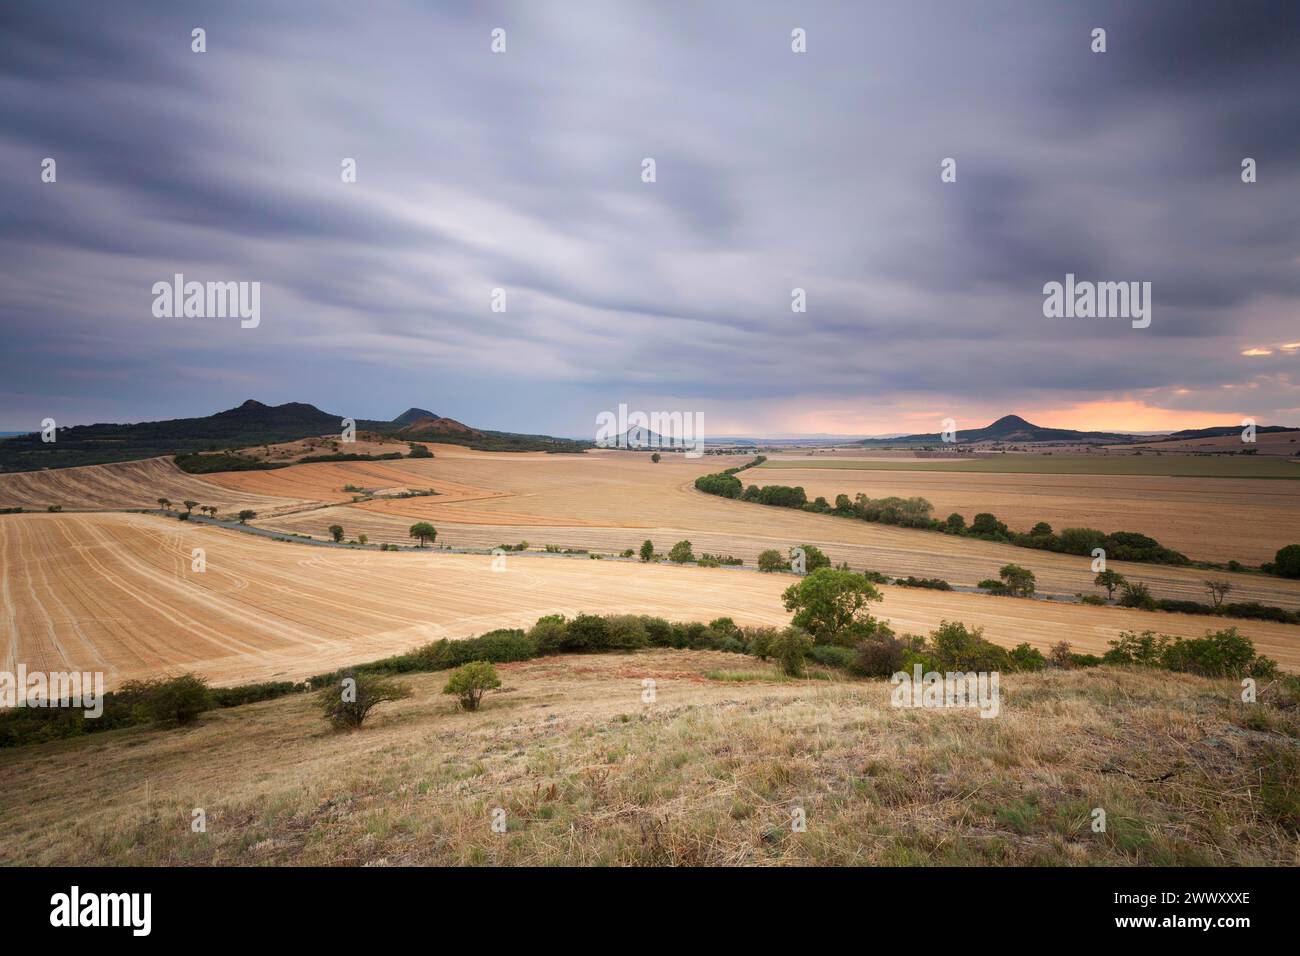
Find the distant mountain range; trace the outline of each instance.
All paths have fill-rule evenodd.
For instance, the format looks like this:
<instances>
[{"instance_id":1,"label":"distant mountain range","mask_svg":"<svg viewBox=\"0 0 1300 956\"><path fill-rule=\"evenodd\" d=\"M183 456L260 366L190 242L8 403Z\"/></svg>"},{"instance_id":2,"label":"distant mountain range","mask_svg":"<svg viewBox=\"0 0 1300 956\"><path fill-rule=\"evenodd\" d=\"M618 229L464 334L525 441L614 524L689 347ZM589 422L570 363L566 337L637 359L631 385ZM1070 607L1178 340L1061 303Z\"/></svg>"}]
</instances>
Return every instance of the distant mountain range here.
<instances>
[{"instance_id":1,"label":"distant mountain range","mask_svg":"<svg viewBox=\"0 0 1300 956\"><path fill-rule=\"evenodd\" d=\"M954 444L972 444L984 442L1019 443L1105 443L1110 444L1161 441L1227 435L1241 432L1240 426L1226 426L1178 431L1173 433L1143 434L1086 431L1038 426L1016 415L1005 415L984 428L957 429ZM944 445L942 433L905 435L891 438L868 438L853 443L865 446L900 445ZM1283 426L1257 427L1257 433L1265 433L1294 430Z\"/></svg>"},{"instance_id":2,"label":"distant mountain range","mask_svg":"<svg viewBox=\"0 0 1300 956\"><path fill-rule=\"evenodd\" d=\"M0 440L0 472L25 471L76 466L224 449L236 449L338 433L342 430L344 417L302 402L272 406L250 399L235 407L209 416L127 424L98 424L57 428L56 441L45 443L38 431ZM576 452L593 447L593 443L553 437L476 429L420 408L411 408L391 421L356 419L358 431L373 431L401 440L423 440L466 445L484 450Z\"/></svg>"}]
</instances>

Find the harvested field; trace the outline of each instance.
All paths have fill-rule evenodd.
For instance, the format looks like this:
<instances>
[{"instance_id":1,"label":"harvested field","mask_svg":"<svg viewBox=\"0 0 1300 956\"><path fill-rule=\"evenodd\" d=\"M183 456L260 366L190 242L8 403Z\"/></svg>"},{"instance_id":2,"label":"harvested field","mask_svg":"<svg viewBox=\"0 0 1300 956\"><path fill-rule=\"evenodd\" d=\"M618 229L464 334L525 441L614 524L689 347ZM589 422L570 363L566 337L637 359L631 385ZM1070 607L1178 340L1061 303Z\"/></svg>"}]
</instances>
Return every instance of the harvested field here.
<instances>
[{"instance_id":1,"label":"harvested field","mask_svg":"<svg viewBox=\"0 0 1300 956\"><path fill-rule=\"evenodd\" d=\"M39 471L0 474L0 507L21 507L43 511L50 505L61 505L65 510L96 509L157 508L158 497L167 497L178 505L187 498L218 507L223 513L248 508L267 514L312 504L314 499L307 495L267 495L247 492L212 480L213 476L190 475L177 468L170 458L159 457L143 460Z\"/></svg>"},{"instance_id":2,"label":"harvested field","mask_svg":"<svg viewBox=\"0 0 1300 956\"><path fill-rule=\"evenodd\" d=\"M131 677L194 670L221 684L296 678L414 647L440 637L461 638L499 627L528 625L545 613L613 612L648 613L686 621L728 616L743 624L786 623L779 595L794 578L743 571L542 556L510 556L504 573L493 573L488 556L314 548L146 515L120 514L0 516L0 643L9 671L21 660L34 670L104 669L111 686ZM985 627L989 639L1008 645L1028 642L1042 648L1067 639L1080 650L1102 651L1121 630L1155 629L1168 634L1199 636L1214 622L1206 618L888 587L879 613L901 630L927 632L946 617ZM1261 622L1232 622L1287 669L1300 669L1300 628ZM206 552L206 572L191 571L191 552L196 546Z\"/></svg>"},{"instance_id":3,"label":"harvested field","mask_svg":"<svg viewBox=\"0 0 1300 956\"><path fill-rule=\"evenodd\" d=\"M951 473L934 470L891 471L784 468L770 473L766 468L752 472L750 481L762 485L773 483L803 486L810 499L823 495L832 504L836 495L864 493L873 498L922 496L932 502L939 519L956 510L970 522L977 512L990 511L1014 530L1027 531L1038 521L1048 521L1057 531L1069 527L1140 531L1196 559L1223 562L1234 559L1250 565L1272 560L1278 548L1300 540L1300 482L1115 475L1064 475Z\"/></svg>"},{"instance_id":4,"label":"harvested field","mask_svg":"<svg viewBox=\"0 0 1300 956\"><path fill-rule=\"evenodd\" d=\"M1286 806L1264 792L1265 773L1280 761L1278 735L1248 729L1236 682L1108 669L1006 675L999 719L983 720L971 711L893 709L886 682L780 681L770 665L727 653L655 650L628 655L565 656L498 666L503 683L474 715L458 712L441 691L446 674L410 674L411 699L380 708L362 733L329 734L309 697L297 696L208 713L193 728L160 732L141 727L0 752L0 865L130 865L547 865L1032 864L1291 865L1300 849ZM1106 833L1092 833L1090 810L1101 805L1109 812ZM194 807L205 808L207 831L196 835L190 825ZM493 809L506 811L507 832L491 832ZM805 810L806 832L792 833L791 810ZM654 703L640 699L646 677L657 682ZM739 669L747 680L718 681L708 675Z\"/></svg>"},{"instance_id":5,"label":"harvested field","mask_svg":"<svg viewBox=\"0 0 1300 956\"><path fill-rule=\"evenodd\" d=\"M776 471L794 468L900 471L920 471L1062 475L1143 475L1196 478L1279 479L1300 480L1300 460L1281 457L1135 454L1097 452L1092 454L1000 454L987 456L955 455L950 458L930 458L836 457L772 456L760 467Z\"/></svg>"}]
</instances>

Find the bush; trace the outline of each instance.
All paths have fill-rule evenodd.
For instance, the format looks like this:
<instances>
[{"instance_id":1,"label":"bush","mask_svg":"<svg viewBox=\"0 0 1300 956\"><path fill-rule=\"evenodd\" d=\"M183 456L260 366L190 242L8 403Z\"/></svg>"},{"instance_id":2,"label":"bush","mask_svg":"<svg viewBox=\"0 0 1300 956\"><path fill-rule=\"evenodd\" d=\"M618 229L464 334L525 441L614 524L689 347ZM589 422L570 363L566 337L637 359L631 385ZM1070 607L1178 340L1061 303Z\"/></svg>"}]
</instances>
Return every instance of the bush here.
<instances>
[{"instance_id":1,"label":"bush","mask_svg":"<svg viewBox=\"0 0 1300 956\"><path fill-rule=\"evenodd\" d=\"M1070 669L1073 665L1071 646L1067 641L1060 641L1052 647L1048 660L1052 666L1064 669Z\"/></svg>"},{"instance_id":2,"label":"bush","mask_svg":"<svg viewBox=\"0 0 1300 956\"><path fill-rule=\"evenodd\" d=\"M1121 606L1149 610L1155 610L1157 606L1148 586L1142 583L1127 583L1123 585L1122 595L1118 602Z\"/></svg>"},{"instance_id":3,"label":"bush","mask_svg":"<svg viewBox=\"0 0 1300 956\"><path fill-rule=\"evenodd\" d=\"M283 681L250 684L227 688L214 688L210 692L212 702L218 707L227 708L277 698L306 690L306 684Z\"/></svg>"},{"instance_id":4,"label":"bush","mask_svg":"<svg viewBox=\"0 0 1300 956\"><path fill-rule=\"evenodd\" d=\"M1022 643L1011 650L1010 655L1015 670L1022 671L1036 671L1045 669L1047 665L1047 659L1040 651L1026 643Z\"/></svg>"},{"instance_id":5,"label":"bush","mask_svg":"<svg viewBox=\"0 0 1300 956\"><path fill-rule=\"evenodd\" d=\"M1058 549L1066 553L1080 555L1090 555L1094 549L1103 547L1107 536L1099 530L1087 528L1066 528L1060 533L1058 541Z\"/></svg>"},{"instance_id":6,"label":"bush","mask_svg":"<svg viewBox=\"0 0 1300 956\"><path fill-rule=\"evenodd\" d=\"M804 666L806 655L813 646L813 639L801 629L793 626L784 629L774 636L770 644L770 654L776 661L785 675L793 677L804 677Z\"/></svg>"},{"instance_id":7,"label":"bush","mask_svg":"<svg viewBox=\"0 0 1300 956\"><path fill-rule=\"evenodd\" d=\"M771 644L777 633L777 629L770 626L758 626L743 630L743 637L748 653L765 661L771 654Z\"/></svg>"},{"instance_id":8,"label":"bush","mask_svg":"<svg viewBox=\"0 0 1300 956\"><path fill-rule=\"evenodd\" d=\"M921 578L910 576L906 578L899 578L895 579L894 584L905 587L931 589L945 591L951 591L952 587L949 583L941 579L935 578Z\"/></svg>"},{"instance_id":9,"label":"bush","mask_svg":"<svg viewBox=\"0 0 1300 956\"><path fill-rule=\"evenodd\" d=\"M1232 627L1216 632L1207 632L1204 638L1185 639L1176 637L1163 649L1162 664L1171 671L1193 673L1201 676L1238 678L1249 676L1271 680L1277 673L1277 664L1266 657L1257 656L1252 642Z\"/></svg>"},{"instance_id":10,"label":"bush","mask_svg":"<svg viewBox=\"0 0 1300 956\"><path fill-rule=\"evenodd\" d=\"M970 528L970 535L996 540L1006 540L1008 536L1007 526L990 513L979 513L975 517Z\"/></svg>"},{"instance_id":11,"label":"bush","mask_svg":"<svg viewBox=\"0 0 1300 956\"><path fill-rule=\"evenodd\" d=\"M1102 656L1103 663L1110 664L1156 667L1161 665L1163 653L1169 641L1168 637L1158 637L1152 630L1141 633L1121 632L1119 639L1109 642L1111 649Z\"/></svg>"},{"instance_id":12,"label":"bush","mask_svg":"<svg viewBox=\"0 0 1300 956\"><path fill-rule=\"evenodd\" d=\"M537 639L519 629L499 629L480 636L462 640L441 640L425 646L410 655L389 659L362 667L369 672L404 672L410 670L440 670L453 668L472 661L481 660L500 663L527 660L543 654ZM534 626L533 631L556 618L541 618ZM401 666L408 661L415 665L410 667ZM398 665L389 667L382 666L390 663ZM563 617L559 621L563 629Z\"/></svg>"},{"instance_id":13,"label":"bush","mask_svg":"<svg viewBox=\"0 0 1300 956\"><path fill-rule=\"evenodd\" d=\"M804 569L806 573L811 573L819 568L831 566L831 561L818 547L808 544L804 544L799 546L804 552Z\"/></svg>"},{"instance_id":14,"label":"bush","mask_svg":"<svg viewBox=\"0 0 1300 956\"><path fill-rule=\"evenodd\" d=\"M360 729L372 710L379 704L408 698L412 694L410 687L376 675L349 669L339 673L337 683L321 690L316 698L323 716L335 730Z\"/></svg>"},{"instance_id":15,"label":"bush","mask_svg":"<svg viewBox=\"0 0 1300 956\"><path fill-rule=\"evenodd\" d=\"M611 649L628 650L644 647L649 644L649 637L642 618L635 615L607 615L604 619L606 623L606 634L607 646Z\"/></svg>"},{"instance_id":16,"label":"bush","mask_svg":"<svg viewBox=\"0 0 1300 956\"><path fill-rule=\"evenodd\" d=\"M932 651L937 668L946 671L1010 671L1014 669L1010 655L1005 649L982 638L983 629L976 627L970 628L959 622L945 621L930 636L929 647Z\"/></svg>"},{"instance_id":17,"label":"bush","mask_svg":"<svg viewBox=\"0 0 1300 956\"><path fill-rule=\"evenodd\" d=\"M909 663L909 652L917 648L917 639L899 638L891 634L881 634L859 643L857 649L853 670L863 676L877 678L887 678L900 671L905 670Z\"/></svg>"},{"instance_id":18,"label":"bush","mask_svg":"<svg viewBox=\"0 0 1300 956\"><path fill-rule=\"evenodd\" d=\"M758 557L758 567L761 572L773 572L787 570L790 566L779 550L773 549L768 549L760 553Z\"/></svg>"},{"instance_id":19,"label":"bush","mask_svg":"<svg viewBox=\"0 0 1300 956\"><path fill-rule=\"evenodd\" d=\"M756 499L762 504L780 507L801 508L807 503L806 491L800 486L793 487L778 485L769 485L760 489Z\"/></svg>"},{"instance_id":20,"label":"bush","mask_svg":"<svg viewBox=\"0 0 1300 956\"><path fill-rule=\"evenodd\" d=\"M695 480L694 485L696 489L706 493L734 499L742 497L742 482L734 476L722 473L701 476Z\"/></svg>"},{"instance_id":21,"label":"bush","mask_svg":"<svg viewBox=\"0 0 1300 956\"><path fill-rule=\"evenodd\" d=\"M695 561L692 549L692 543L688 540L682 540L673 545L669 552L668 557L670 561L677 563L686 563Z\"/></svg>"},{"instance_id":22,"label":"bush","mask_svg":"<svg viewBox=\"0 0 1300 956\"><path fill-rule=\"evenodd\" d=\"M653 542L647 538L640 547L639 554L641 561L648 562L652 560L655 554Z\"/></svg>"},{"instance_id":23,"label":"bush","mask_svg":"<svg viewBox=\"0 0 1300 956\"><path fill-rule=\"evenodd\" d=\"M567 637L563 650L570 651L602 650L609 646L609 632L605 619L594 615L580 614L569 623Z\"/></svg>"},{"instance_id":24,"label":"bush","mask_svg":"<svg viewBox=\"0 0 1300 956\"><path fill-rule=\"evenodd\" d=\"M143 681L127 681L121 687L117 695L132 702L136 720L151 722L160 728L194 723L203 711L211 708L213 703L206 679L189 673L173 678L155 678Z\"/></svg>"},{"instance_id":25,"label":"bush","mask_svg":"<svg viewBox=\"0 0 1300 956\"><path fill-rule=\"evenodd\" d=\"M881 595L874 585L859 574L823 567L809 574L787 588L782 597L786 610L794 612L793 625L814 635L819 643L838 643L837 635L851 624L860 623L868 627L875 627L875 622L868 612L869 603L881 600Z\"/></svg>"},{"instance_id":26,"label":"bush","mask_svg":"<svg viewBox=\"0 0 1300 956\"><path fill-rule=\"evenodd\" d=\"M809 650L807 656L816 663L825 666L845 670L853 668L857 656L854 650L848 647L829 645L816 645Z\"/></svg>"},{"instance_id":27,"label":"bush","mask_svg":"<svg viewBox=\"0 0 1300 956\"><path fill-rule=\"evenodd\" d=\"M462 710L475 711L479 708L483 694L486 690L501 687L501 682L493 664L487 661L475 661L463 665L453 671L443 690L443 694L453 694L457 696Z\"/></svg>"},{"instance_id":28,"label":"bush","mask_svg":"<svg viewBox=\"0 0 1300 956\"><path fill-rule=\"evenodd\" d=\"M863 570L863 576L870 582L877 584L890 584L890 578L885 574L872 570Z\"/></svg>"}]
</instances>

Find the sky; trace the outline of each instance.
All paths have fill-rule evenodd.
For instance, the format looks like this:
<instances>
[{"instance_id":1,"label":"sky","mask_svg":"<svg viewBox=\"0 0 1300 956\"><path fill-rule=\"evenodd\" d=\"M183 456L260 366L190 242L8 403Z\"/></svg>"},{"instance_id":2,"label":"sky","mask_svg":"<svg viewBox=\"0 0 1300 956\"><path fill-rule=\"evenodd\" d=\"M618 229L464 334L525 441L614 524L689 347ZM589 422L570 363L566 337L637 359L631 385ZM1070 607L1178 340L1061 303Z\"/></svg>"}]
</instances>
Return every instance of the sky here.
<instances>
[{"instance_id":1,"label":"sky","mask_svg":"<svg viewBox=\"0 0 1300 956\"><path fill-rule=\"evenodd\" d=\"M706 435L873 434L978 427L1010 412L1047 426L1116 430L1300 423L1300 7L1296 2L883 2L879 3L629 2L104 3L9 0L0 5L0 429L199 416L242 403L304 401L347 417L388 419L414 405L484 428L591 437L597 414L619 408L702 414ZM1149 327L1114 317L1045 317L1044 284L1077 280L1152 283ZM257 327L229 317L155 316L155 282L260 282ZM1242 182L1243 159L1255 160L1256 182ZM1093 29L1105 29L1106 52L1093 52ZM356 182L343 182L343 160L356 160ZM194 28L205 30L206 53L192 50ZM792 310L793 289L804 289L806 312ZM803 30L807 52L792 51L793 30Z\"/></svg>"}]
</instances>

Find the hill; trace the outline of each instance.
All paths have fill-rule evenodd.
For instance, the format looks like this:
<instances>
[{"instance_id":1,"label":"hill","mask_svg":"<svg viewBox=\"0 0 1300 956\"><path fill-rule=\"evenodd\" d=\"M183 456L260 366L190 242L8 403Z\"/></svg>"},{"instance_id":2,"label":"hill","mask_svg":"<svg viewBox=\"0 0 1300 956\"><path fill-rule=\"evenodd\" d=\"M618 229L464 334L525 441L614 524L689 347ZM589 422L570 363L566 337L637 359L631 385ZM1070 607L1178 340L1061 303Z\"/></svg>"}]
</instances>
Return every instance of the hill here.
<instances>
[{"instance_id":1,"label":"hill","mask_svg":"<svg viewBox=\"0 0 1300 956\"><path fill-rule=\"evenodd\" d=\"M238 406L208 416L126 424L103 423L58 428L54 442L44 442L39 431L0 439L0 472L19 472L90 465L219 450L234 450L340 433L344 416L326 412L310 404L293 402L272 407L250 398ZM580 452L593 444L541 436L479 430L419 408L411 408L391 421L357 419L355 428L406 440L432 440L468 445L479 450Z\"/></svg>"},{"instance_id":2,"label":"hill","mask_svg":"<svg viewBox=\"0 0 1300 956\"><path fill-rule=\"evenodd\" d=\"M1007 442L1024 443L1047 442L1103 442L1112 443L1133 441L1135 436L1116 433L1050 428L1035 425L1016 415L1006 415L983 428L957 430L955 444L971 444L983 442ZM905 435L895 438L874 438L864 439L854 444L866 446L913 444L944 445L942 433Z\"/></svg>"},{"instance_id":3,"label":"hill","mask_svg":"<svg viewBox=\"0 0 1300 956\"><path fill-rule=\"evenodd\" d=\"M442 691L446 673L403 675L414 696L380 708L359 733L330 733L310 695L297 695L209 712L193 727L171 731L134 727L0 752L7 787L0 790L0 864L11 865L919 865L1289 865L1300 850L1294 818L1299 763L1284 734L1260 729L1296 727L1272 691L1244 708L1236 682L1113 667L1006 675L998 719L942 708L901 709L890 706L889 682L782 678L771 664L719 651L648 650L630 654L574 655L497 665L504 686L487 694L478 713L462 713ZM196 806L205 810L206 832L196 836L189 825ZM1106 829L1092 832L1096 807L1106 810ZM504 834L489 826L498 807L504 812ZM807 826L791 826L796 809Z\"/></svg>"}]
</instances>

